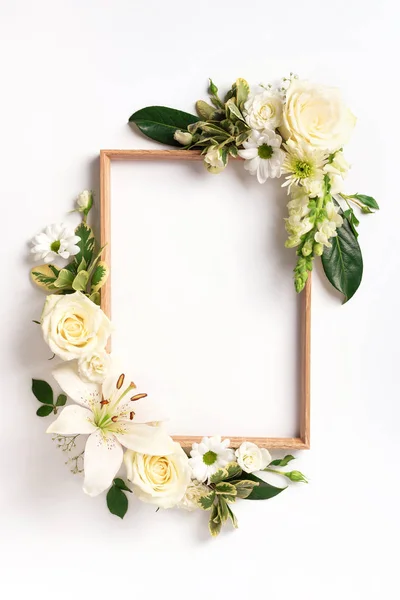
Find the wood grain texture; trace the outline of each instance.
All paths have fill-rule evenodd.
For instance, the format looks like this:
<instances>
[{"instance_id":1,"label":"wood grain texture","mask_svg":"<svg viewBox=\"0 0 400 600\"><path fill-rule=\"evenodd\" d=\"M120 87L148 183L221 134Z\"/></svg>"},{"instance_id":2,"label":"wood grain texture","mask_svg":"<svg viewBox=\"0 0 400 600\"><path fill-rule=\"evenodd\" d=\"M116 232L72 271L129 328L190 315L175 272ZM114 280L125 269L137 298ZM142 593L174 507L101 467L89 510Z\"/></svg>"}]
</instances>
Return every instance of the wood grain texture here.
<instances>
[{"instance_id":1,"label":"wood grain texture","mask_svg":"<svg viewBox=\"0 0 400 600\"><path fill-rule=\"evenodd\" d=\"M230 438L232 448L238 447L243 441L250 441L261 447L272 449L286 449L297 450L310 448L310 380L311 330L311 273L301 297L300 347L301 375L299 402L299 437L289 438L272 438L225 436ZM100 150L100 242L104 249L103 258L111 268L111 161L150 160L203 160L199 150L175 150ZM111 274L101 291L101 308L111 319ZM174 436L174 439L184 447L190 447L192 443L201 441L201 436Z\"/></svg>"}]
</instances>

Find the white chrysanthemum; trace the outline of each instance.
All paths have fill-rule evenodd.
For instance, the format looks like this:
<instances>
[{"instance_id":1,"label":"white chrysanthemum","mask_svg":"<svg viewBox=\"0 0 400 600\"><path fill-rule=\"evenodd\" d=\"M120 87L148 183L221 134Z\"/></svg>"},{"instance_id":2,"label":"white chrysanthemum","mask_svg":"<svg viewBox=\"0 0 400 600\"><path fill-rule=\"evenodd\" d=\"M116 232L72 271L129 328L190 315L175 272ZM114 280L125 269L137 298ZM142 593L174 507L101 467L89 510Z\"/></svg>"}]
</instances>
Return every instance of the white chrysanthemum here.
<instances>
[{"instance_id":1,"label":"white chrysanthemum","mask_svg":"<svg viewBox=\"0 0 400 600\"><path fill-rule=\"evenodd\" d=\"M34 254L34 260L44 260L45 263L49 263L59 256L66 259L79 253L79 248L76 244L80 241L80 237L75 235L73 231L65 225L61 223L47 226L43 232L35 236L32 240L32 244L31 253Z\"/></svg>"},{"instance_id":2,"label":"white chrysanthemum","mask_svg":"<svg viewBox=\"0 0 400 600\"><path fill-rule=\"evenodd\" d=\"M328 155L325 151L313 148L304 144L297 144L290 139L284 146L287 152L282 168L282 172L287 174L286 180L282 185L282 187L288 186L288 192L293 185L302 185L309 196L312 197L318 196L322 193L324 174L324 168L328 160Z\"/></svg>"},{"instance_id":3,"label":"white chrysanthemum","mask_svg":"<svg viewBox=\"0 0 400 600\"><path fill-rule=\"evenodd\" d=\"M282 119L283 104L281 95L272 91L266 90L262 92L249 97L244 106L244 113L247 124L253 129L261 130L262 131L266 129L275 129L281 125Z\"/></svg>"},{"instance_id":4,"label":"white chrysanthemum","mask_svg":"<svg viewBox=\"0 0 400 600\"><path fill-rule=\"evenodd\" d=\"M244 149L238 152L239 156L245 159L244 168L249 171L251 175L256 175L259 183L264 183L269 178L273 178L280 177L282 165L285 158L285 153L280 148L282 141L281 137L272 130L266 130L262 132L253 130L249 138L243 144Z\"/></svg>"},{"instance_id":5,"label":"white chrysanthemum","mask_svg":"<svg viewBox=\"0 0 400 600\"><path fill-rule=\"evenodd\" d=\"M189 461L192 471L192 478L202 483L209 479L217 470L225 466L230 462L235 461L235 454L233 450L229 448L230 440L228 439L221 441L221 436L214 436L209 438L204 437L200 443L193 443Z\"/></svg>"},{"instance_id":6,"label":"white chrysanthemum","mask_svg":"<svg viewBox=\"0 0 400 600\"><path fill-rule=\"evenodd\" d=\"M333 237L337 236L336 228L342 226L343 222L343 218L338 214L338 210L332 202L328 202L325 208L327 213L327 219L322 222L318 224L318 231L316 232L314 237L315 241L329 248L332 245L329 240Z\"/></svg>"},{"instance_id":7,"label":"white chrysanthemum","mask_svg":"<svg viewBox=\"0 0 400 600\"><path fill-rule=\"evenodd\" d=\"M188 485L185 494L182 499L178 504L178 508L182 508L188 511L193 511L197 509L201 508L199 504L199 499L210 492L210 488L204 484L196 481L191 481Z\"/></svg>"}]
</instances>

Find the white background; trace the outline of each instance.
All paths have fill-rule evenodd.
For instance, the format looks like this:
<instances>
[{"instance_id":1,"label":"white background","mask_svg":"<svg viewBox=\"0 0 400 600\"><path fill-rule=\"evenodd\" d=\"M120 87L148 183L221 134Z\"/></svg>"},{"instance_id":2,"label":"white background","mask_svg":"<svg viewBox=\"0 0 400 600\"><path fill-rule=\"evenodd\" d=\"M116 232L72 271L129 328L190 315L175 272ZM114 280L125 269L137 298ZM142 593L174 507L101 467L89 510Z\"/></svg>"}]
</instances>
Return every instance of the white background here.
<instances>
[{"instance_id":1,"label":"white background","mask_svg":"<svg viewBox=\"0 0 400 600\"><path fill-rule=\"evenodd\" d=\"M2 286L1 402L2 408L1 463L1 590L9 598L27 597L34 592L42 598L70 598L124 596L191 598L259 596L289 599L392 598L398 597L397 556L399 529L399 400L398 385L399 339L398 302L400 261L397 242L400 207L398 193L398 74L390 67L399 52L398 31L400 12L396 2L340 1L221 3L102 1L0 1L1 110ZM62 218L79 191L87 187L98 188L98 152L101 147L142 148L154 146L131 131L125 122L133 111L149 104L164 104L192 111L193 101L204 96L208 75L224 87L240 75L253 82L272 80L290 71L325 83L341 86L359 121L347 154L354 166L348 181L349 190L373 194L381 204L382 212L362 219L360 240L366 265L361 291L344 307L316 270L313 294L312 377L312 450L298 453L298 467L310 476L310 485L293 487L269 503L238 503L239 531L225 533L217 540L208 540L204 514L154 511L150 506L135 503L123 523L108 514L103 496L93 500L81 494L79 479L70 476L50 438L43 435L46 424L35 416L36 403L29 390L31 376L49 376L48 352L31 320L38 317L43 299L29 284L26 242L45 224ZM270 261L290 252L277 245Z\"/></svg>"}]
</instances>

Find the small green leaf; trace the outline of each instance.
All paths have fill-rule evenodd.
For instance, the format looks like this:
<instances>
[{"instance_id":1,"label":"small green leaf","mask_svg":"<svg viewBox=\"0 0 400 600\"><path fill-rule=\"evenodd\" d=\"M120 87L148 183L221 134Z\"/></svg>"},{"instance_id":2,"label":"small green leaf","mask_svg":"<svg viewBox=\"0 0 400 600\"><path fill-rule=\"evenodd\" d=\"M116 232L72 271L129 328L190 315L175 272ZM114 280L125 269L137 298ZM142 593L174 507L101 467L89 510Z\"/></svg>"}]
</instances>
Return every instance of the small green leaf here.
<instances>
[{"instance_id":1,"label":"small green leaf","mask_svg":"<svg viewBox=\"0 0 400 600\"><path fill-rule=\"evenodd\" d=\"M208 510L212 508L215 498L216 495L214 490L213 490L208 494L200 497L197 502L200 507L204 510Z\"/></svg>"},{"instance_id":2,"label":"small green leaf","mask_svg":"<svg viewBox=\"0 0 400 600\"><path fill-rule=\"evenodd\" d=\"M218 507L218 511L219 519L222 523L226 522L229 516L228 507L228 506L223 497L220 497L219 500L217 507Z\"/></svg>"},{"instance_id":3,"label":"small green leaf","mask_svg":"<svg viewBox=\"0 0 400 600\"><path fill-rule=\"evenodd\" d=\"M135 123L141 132L148 137L162 143L174 146L182 146L174 138L174 134L177 130L181 130L185 131L189 125L198 121L199 117L188 113L174 109L162 106L150 106L139 110L131 115L128 122Z\"/></svg>"},{"instance_id":4,"label":"small green leaf","mask_svg":"<svg viewBox=\"0 0 400 600\"><path fill-rule=\"evenodd\" d=\"M63 406L65 405L67 400L67 396L64 394L60 394L57 399L56 404L57 407Z\"/></svg>"},{"instance_id":5,"label":"small green leaf","mask_svg":"<svg viewBox=\"0 0 400 600\"><path fill-rule=\"evenodd\" d=\"M38 408L36 412L37 416L41 417L45 417L50 415L53 411L54 410L53 406L52 406L45 404Z\"/></svg>"},{"instance_id":6,"label":"small green leaf","mask_svg":"<svg viewBox=\"0 0 400 600\"><path fill-rule=\"evenodd\" d=\"M32 320L33 323L41 325L39 324L41 324L40 321L36 320Z\"/></svg>"},{"instance_id":7,"label":"small green leaf","mask_svg":"<svg viewBox=\"0 0 400 600\"><path fill-rule=\"evenodd\" d=\"M78 273L74 279L72 284L72 288L77 291L86 291L87 286L89 278L89 275L87 271L82 270Z\"/></svg>"},{"instance_id":8,"label":"small green leaf","mask_svg":"<svg viewBox=\"0 0 400 600\"><path fill-rule=\"evenodd\" d=\"M234 462L230 462L232 463L228 463L224 468L226 472L227 471L228 474L226 478L228 480L238 476L241 475L242 471L241 467L236 463Z\"/></svg>"},{"instance_id":9,"label":"small green leaf","mask_svg":"<svg viewBox=\"0 0 400 600\"><path fill-rule=\"evenodd\" d=\"M54 284L58 276L58 270L56 276L50 265L45 264L31 268L31 278L34 283L46 291L53 291L57 289Z\"/></svg>"},{"instance_id":10,"label":"small green leaf","mask_svg":"<svg viewBox=\"0 0 400 600\"><path fill-rule=\"evenodd\" d=\"M372 197L367 195L361 194L356 194L352 195L346 197L351 198L352 198L356 199L363 204L368 207L377 210L379 210L379 206L375 199Z\"/></svg>"},{"instance_id":11,"label":"small green leaf","mask_svg":"<svg viewBox=\"0 0 400 600\"><path fill-rule=\"evenodd\" d=\"M238 529L238 523L237 519L235 515L232 511L228 505L227 507L229 515L230 518L234 528Z\"/></svg>"},{"instance_id":12,"label":"small green leaf","mask_svg":"<svg viewBox=\"0 0 400 600\"><path fill-rule=\"evenodd\" d=\"M230 99L226 104L227 109L230 112L232 116L240 120L244 121L244 118L238 107L236 105L234 100Z\"/></svg>"},{"instance_id":13,"label":"small green leaf","mask_svg":"<svg viewBox=\"0 0 400 600\"><path fill-rule=\"evenodd\" d=\"M74 259L75 267L78 268L82 261L83 258L88 266L92 259L94 251L95 241L94 235L92 230L86 223L82 221L75 230L75 234L80 237L80 241L76 244L80 249L79 253L75 255Z\"/></svg>"},{"instance_id":14,"label":"small green leaf","mask_svg":"<svg viewBox=\"0 0 400 600\"><path fill-rule=\"evenodd\" d=\"M242 78L238 78L236 81L236 102L238 107L242 110L244 104L248 97L250 90L248 82Z\"/></svg>"},{"instance_id":15,"label":"small green leaf","mask_svg":"<svg viewBox=\"0 0 400 600\"><path fill-rule=\"evenodd\" d=\"M210 477L210 483L214 483L215 484L220 482L228 478L229 475L227 470L223 468L222 468L218 470Z\"/></svg>"},{"instance_id":16,"label":"small green leaf","mask_svg":"<svg viewBox=\"0 0 400 600\"><path fill-rule=\"evenodd\" d=\"M128 500L125 494L116 485L112 485L107 494L107 505L110 512L115 515L123 519L127 511L128 507Z\"/></svg>"},{"instance_id":17,"label":"small green leaf","mask_svg":"<svg viewBox=\"0 0 400 600\"><path fill-rule=\"evenodd\" d=\"M99 306L100 306L101 301L101 297L99 292L93 292L89 297L90 300L95 304Z\"/></svg>"},{"instance_id":18,"label":"small green leaf","mask_svg":"<svg viewBox=\"0 0 400 600\"><path fill-rule=\"evenodd\" d=\"M202 100L200 100L196 102L196 110L200 118L206 120L213 120L216 112L215 108L206 102Z\"/></svg>"},{"instance_id":19,"label":"small green leaf","mask_svg":"<svg viewBox=\"0 0 400 600\"><path fill-rule=\"evenodd\" d=\"M86 258L82 258L82 259L77 269L77 273L78 273L83 270L86 270L87 268L87 263L85 259Z\"/></svg>"},{"instance_id":20,"label":"small green leaf","mask_svg":"<svg viewBox=\"0 0 400 600\"><path fill-rule=\"evenodd\" d=\"M35 396L38 400L44 404L49 405L53 405L53 391L50 385L46 381L33 379L32 382L32 391Z\"/></svg>"},{"instance_id":21,"label":"small green leaf","mask_svg":"<svg viewBox=\"0 0 400 600\"><path fill-rule=\"evenodd\" d=\"M337 236L330 239L332 247L330 248L325 247L321 259L326 276L331 283L336 289L344 294L344 303L352 298L361 283L363 271L363 261L360 247L351 227L347 220L344 220L343 225L337 229Z\"/></svg>"},{"instance_id":22,"label":"small green leaf","mask_svg":"<svg viewBox=\"0 0 400 600\"><path fill-rule=\"evenodd\" d=\"M235 486L238 498L244 499L248 497L252 492L255 486L260 485L256 482L255 482L248 480L241 480L236 483L232 482Z\"/></svg>"},{"instance_id":23,"label":"small green leaf","mask_svg":"<svg viewBox=\"0 0 400 600\"><path fill-rule=\"evenodd\" d=\"M269 499L277 495L287 488L278 488L269 484L268 483L252 474L246 474L246 479L258 483L258 486L255 487L249 496L247 496L247 499L252 500L262 500Z\"/></svg>"},{"instance_id":24,"label":"small green leaf","mask_svg":"<svg viewBox=\"0 0 400 600\"><path fill-rule=\"evenodd\" d=\"M209 521L209 528L210 534L214 537L218 536L221 530L222 524L219 516L218 509L218 508L215 504L212 509Z\"/></svg>"},{"instance_id":25,"label":"small green leaf","mask_svg":"<svg viewBox=\"0 0 400 600\"><path fill-rule=\"evenodd\" d=\"M124 481L120 478L115 478L113 482L114 485L121 490L123 490L132 493L132 489L128 488Z\"/></svg>"},{"instance_id":26,"label":"small green leaf","mask_svg":"<svg viewBox=\"0 0 400 600\"><path fill-rule=\"evenodd\" d=\"M237 495L236 487L230 483L223 481L225 482L220 482L216 484L215 489L216 493L219 495L228 495L234 497Z\"/></svg>"},{"instance_id":27,"label":"small green leaf","mask_svg":"<svg viewBox=\"0 0 400 600\"><path fill-rule=\"evenodd\" d=\"M109 267L104 261L100 261L95 268L92 276L91 285L91 292L93 293L98 291L106 282L109 275Z\"/></svg>"},{"instance_id":28,"label":"small green leaf","mask_svg":"<svg viewBox=\"0 0 400 600\"><path fill-rule=\"evenodd\" d=\"M271 462L268 466L278 466L283 467L287 466L287 464L293 460L295 460L295 457L291 455L287 455L282 459L276 459Z\"/></svg>"},{"instance_id":29,"label":"small green leaf","mask_svg":"<svg viewBox=\"0 0 400 600\"><path fill-rule=\"evenodd\" d=\"M347 220L348 221L353 232L357 239L359 235L358 232L356 228L359 224L360 223L355 214L352 208L350 208L344 211L343 210L343 215Z\"/></svg>"},{"instance_id":30,"label":"small green leaf","mask_svg":"<svg viewBox=\"0 0 400 600\"><path fill-rule=\"evenodd\" d=\"M70 270L66 269L61 269L57 278L55 282L54 281L54 286L57 288L70 288L74 279L74 275Z\"/></svg>"}]
</instances>

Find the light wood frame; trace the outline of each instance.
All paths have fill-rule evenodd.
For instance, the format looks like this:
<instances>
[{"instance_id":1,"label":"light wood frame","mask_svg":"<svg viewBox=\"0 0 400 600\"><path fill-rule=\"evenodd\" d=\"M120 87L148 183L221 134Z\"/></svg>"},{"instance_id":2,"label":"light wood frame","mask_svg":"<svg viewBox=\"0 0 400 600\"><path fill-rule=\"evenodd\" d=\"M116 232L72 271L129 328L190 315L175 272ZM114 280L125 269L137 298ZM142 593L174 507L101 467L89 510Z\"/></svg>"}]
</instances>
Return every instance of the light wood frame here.
<instances>
[{"instance_id":1,"label":"light wood frame","mask_svg":"<svg viewBox=\"0 0 400 600\"><path fill-rule=\"evenodd\" d=\"M230 437L231 447L237 447L244 441L251 441L262 447L273 449L308 449L310 445L310 336L311 314L311 274L301 295L301 334L300 351L301 363L300 410L299 437L291 438L268 438L250 437L244 438L236 436ZM199 151L177 150L100 150L100 234L101 246L106 245L103 254L103 258L111 267L111 193L110 182L112 161L121 161L176 160L197 161L203 159ZM111 318L111 279L110 277L101 291L101 309ZM189 447L192 443L201 441L201 436L175 436L174 439L184 447Z\"/></svg>"}]
</instances>

